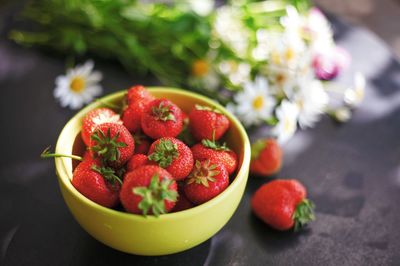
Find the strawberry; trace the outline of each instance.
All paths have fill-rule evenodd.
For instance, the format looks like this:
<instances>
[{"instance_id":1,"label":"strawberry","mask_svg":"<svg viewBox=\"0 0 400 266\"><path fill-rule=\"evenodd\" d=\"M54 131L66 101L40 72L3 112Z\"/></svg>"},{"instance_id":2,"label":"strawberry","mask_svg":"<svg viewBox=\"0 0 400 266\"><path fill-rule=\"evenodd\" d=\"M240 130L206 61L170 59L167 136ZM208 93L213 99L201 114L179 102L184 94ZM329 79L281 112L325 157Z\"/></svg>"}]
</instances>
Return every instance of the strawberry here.
<instances>
[{"instance_id":1,"label":"strawberry","mask_svg":"<svg viewBox=\"0 0 400 266\"><path fill-rule=\"evenodd\" d=\"M143 113L147 106L151 101L152 100L146 99L142 99L132 103L126 107L122 114L122 120L124 125L129 131L133 133L138 131L141 130L141 118Z\"/></svg>"},{"instance_id":2,"label":"strawberry","mask_svg":"<svg viewBox=\"0 0 400 266\"><path fill-rule=\"evenodd\" d=\"M231 150L225 145L227 144L220 145L214 141L209 141L211 140L204 139L202 142L195 145L191 148L193 155L194 160L210 160L214 162L219 162L223 164L230 175L236 170L237 164L237 155Z\"/></svg>"},{"instance_id":3,"label":"strawberry","mask_svg":"<svg viewBox=\"0 0 400 266\"><path fill-rule=\"evenodd\" d=\"M116 206L119 201L119 193L121 181L112 168L102 166L100 160L96 159L86 159L76 167L73 173L72 184L77 190L87 198L105 207L111 208Z\"/></svg>"},{"instance_id":4,"label":"strawberry","mask_svg":"<svg viewBox=\"0 0 400 266\"><path fill-rule=\"evenodd\" d=\"M193 206L194 208L194 204L190 201L188 199L183 192L179 191L179 189L178 188L179 194L179 196L175 205L172 211L175 212L177 212L192 208Z\"/></svg>"},{"instance_id":5,"label":"strawberry","mask_svg":"<svg viewBox=\"0 0 400 266\"><path fill-rule=\"evenodd\" d=\"M183 124L182 113L179 107L170 101L166 99L156 99L149 103L142 115L141 122L141 126L144 133L150 137L154 139L165 137L174 137L178 136L182 129Z\"/></svg>"},{"instance_id":6,"label":"strawberry","mask_svg":"<svg viewBox=\"0 0 400 266\"><path fill-rule=\"evenodd\" d=\"M204 139L210 139L219 140L224 134L228 130L230 123L227 117L224 115L217 109L199 105L195 105L189 115L190 123L190 129L192 134L197 141L200 141Z\"/></svg>"},{"instance_id":7,"label":"strawberry","mask_svg":"<svg viewBox=\"0 0 400 266\"><path fill-rule=\"evenodd\" d=\"M117 114L112 110L108 108L98 108L90 111L86 114L82 121L82 128L81 133L82 139L87 146L91 145L90 144L90 137L96 127L97 126L103 123L113 123L122 124L122 122L119 115Z\"/></svg>"},{"instance_id":8,"label":"strawberry","mask_svg":"<svg viewBox=\"0 0 400 266\"><path fill-rule=\"evenodd\" d=\"M259 140L252 144L252 148L251 153L252 158L250 168L251 173L257 175L264 176L268 176L272 175L276 173L280 170L282 162L282 157L283 153L279 145L275 139L270 138L266 139Z\"/></svg>"},{"instance_id":9,"label":"strawberry","mask_svg":"<svg viewBox=\"0 0 400 266\"><path fill-rule=\"evenodd\" d=\"M148 155L148 159L152 161L168 171L176 180L181 180L188 176L191 171L193 167L193 156L190 148L186 146L183 142L175 138L170 137L166 137L158 140L152 143L149 150Z\"/></svg>"},{"instance_id":10,"label":"strawberry","mask_svg":"<svg viewBox=\"0 0 400 266\"><path fill-rule=\"evenodd\" d=\"M147 154L151 143L149 139L139 131L135 133L133 137L134 137L135 145L135 154Z\"/></svg>"},{"instance_id":11,"label":"strawberry","mask_svg":"<svg viewBox=\"0 0 400 266\"><path fill-rule=\"evenodd\" d=\"M137 168L138 168L141 166L148 164L148 159L146 155L142 154L134 154L129 160L126 165L126 168L127 172L130 172Z\"/></svg>"},{"instance_id":12,"label":"strawberry","mask_svg":"<svg viewBox=\"0 0 400 266\"><path fill-rule=\"evenodd\" d=\"M127 91L126 98L127 104L130 105L135 102L140 101L144 99L150 101L154 99L154 95L153 97L148 90L143 86L141 85L135 85L137 86L133 86Z\"/></svg>"},{"instance_id":13,"label":"strawberry","mask_svg":"<svg viewBox=\"0 0 400 266\"><path fill-rule=\"evenodd\" d=\"M314 212L313 214L314 205L310 200L306 199L306 189L299 181L291 179L293 180L275 180L263 185L256 191L251 200L251 205L254 212L259 218L272 227L278 230L288 230L294 227L295 231L302 227L310 221L315 219Z\"/></svg>"},{"instance_id":14,"label":"strawberry","mask_svg":"<svg viewBox=\"0 0 400 266\"><path fill-rule=\"evenodd\" d=\"M184 191L187 198L192 202L196 204L200 204L210 200L218 195L225 190L229 183L229 176L225 166L220 163L216 162L211 162L210 160L200 161L196 160L195 165L190 175L187 179L184 187Z\"/></svg>"},{"instance_id":15,"label":"strawberry","mask_svg":"<svg viewBox=\"0 0 400 266\"><path fill-rule=\"evenodd\" d=\"M133 213L138 214L142 213L144 215L150 214L159 215L171 211L174 206L178 196L176 183L170 174L165 170L160 167L152 165L147 165L138 168L133 171L126 174L124 180L120 193L120 199L122 204L127 211Z\"/></svg>"},{"instance_id":16,"label":"strawberry","mask_svg":"<svg viewBox=\"0 0 400 266\"><path fill-rule=\"evenodd\" d=\"M123 166L130 158L133 154L135 145L134 140L131 134L123 125L112 123L104 123L97 126L94 131L91 137L91 141L89 147L94 158L100 157L104 163L115 168L119 168Z\"/></svg>"}]
</instances>

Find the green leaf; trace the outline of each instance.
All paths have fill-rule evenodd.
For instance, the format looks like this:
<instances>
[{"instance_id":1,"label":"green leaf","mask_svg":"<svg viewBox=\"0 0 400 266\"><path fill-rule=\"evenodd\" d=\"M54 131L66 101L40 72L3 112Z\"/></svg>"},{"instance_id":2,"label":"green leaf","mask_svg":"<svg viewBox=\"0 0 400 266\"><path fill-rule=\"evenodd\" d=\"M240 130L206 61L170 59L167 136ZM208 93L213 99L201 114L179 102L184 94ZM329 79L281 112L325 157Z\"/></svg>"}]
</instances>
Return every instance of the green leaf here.
<instances>
[{"instance_id":1,"label":"green leaf","mask_svg":"<svg viewBox=\"0 0 400 266\"><path fill-rule=\"evenodd\" d=\"M179 156L178 147L176 143L174 143L170 140L161 139L155 146L154 152L149 155L148 158L150 160L158 163L159 167L166 168L172 164L173 160L177 159Z\"/></svg>"},{"instance_id":2,"label":"green leaf","mask_svg":"<svg viewBox=\"0 0 400 266\"><path fill-rule=\"evenodd\" d=\"M296 206L296 209L292 217L295 223L294 230L295 231L297 231L303 227L308 223L311 221L315 220L315 218L314 211L315 207L314 203L307 199L304 199L303 201Z\"/></svg>"}]
</instances>

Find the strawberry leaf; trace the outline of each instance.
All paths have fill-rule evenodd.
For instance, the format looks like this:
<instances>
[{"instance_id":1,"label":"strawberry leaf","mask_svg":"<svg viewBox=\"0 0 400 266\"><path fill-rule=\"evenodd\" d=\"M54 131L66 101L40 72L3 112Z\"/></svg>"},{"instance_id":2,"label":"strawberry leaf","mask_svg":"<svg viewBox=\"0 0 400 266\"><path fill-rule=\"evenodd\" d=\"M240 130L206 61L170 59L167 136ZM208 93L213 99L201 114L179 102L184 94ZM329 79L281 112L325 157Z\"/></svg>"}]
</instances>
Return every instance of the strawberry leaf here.
<instances>
[{"instance_id":1,"label":"strawberry leaf","mask_svg":"<svg viewBox=\"0 0 400 266\"><path fill-rule=\"evenodd\" d=\"M216 164L211 164L209 160L201 162L197 160L196 161L194 167L192 171L187 180L187 184L191 184L193 183L200 184L206 187L209 187L209 182L215 182L216 180L213 176L217 176L220 172L221 171L215 170L217 166Z\"/></svg>"},{"instance_id":2,"label":"strawberry leaf","mask_svg":"<svg viewBox=\"0 0 400 266\"><path fill-rule=\"evenodd\" d=\"M174 121L176 121L176 119L171 110L170 109L171 106L167 105L166 107L164 104L164 102L161 102L158 107L154 106L152 108L152 113L156 120L161 120L165 122L169 120Z\"/></svg>"},{"instance_id":3,"label":"strawberry leaf","mask_svg":"<svg viewBox=\"0 0 400 266\"><path fill-rule=\"evenodd\" d=\"M118 182L121 186L122 184L122 182L119 176L117 176L113 168L107 167L101 166L103 167L98 167L96 164L92 165L91 169L97 172L101 175L102 175L104 179L108 182L115 188L116 182Z\"/></svg>"},{"instance_id":4,"label":"strawberry leaf","mask_svg":"<svg viewBox=\"0 0 400 266\"><path fill-rule=\"evenodd\" d=\"M172 142L171 140L165 140L161 139L155 146L154 152L149 155L148 159L152 161L157 162L160 167L165 168L171 165L173 161L174 160L178 158L179 154L177 144Z\"/></svg>"},{"instance_id":5,"label":"strawberry leaf","mask_svg":"<svg viewBox=\"0 0 400 266\"><path fill-rule=\"evenodd\" d=\"M313 202L307 199L304 199L303 201L298 204L292 218L295 222L294 231L297 231L304 226L309 222L315 220L314 210L315 206Z\"/></svg>"},{"instance_id":6,"label":"strawberry leaf","mask_svg":"<svg viewBox=\"0 0 400 266\"><path fill-rule=\"evenodd\" d=\"M119 137L120 133L119 132L112 138L111 135L110 129L109 127L106 134L101 130L97 130L91 135L91 139L96 142L96 145L92 146L91 149L94 153L95 157L101 157L104 162L117 161L120 157L120 152L119 148L127 147L127 144L123 142L119 142L117 141Z\"/></svg>"},{"instance_id":7,"label":"strawberry leaf","mask_svg":"<svg viewBox=\"0 0 400 266\"><path fill-rule=\"evenodd\" d=\"M161 214L166 213L165 204L165 200L176 202L178 195L176 191L169 188L174 181L175 180L165 178L159 179L159 174L155 174L151 179L150 183L148 187L139 187L133 188L132 192L137 195L141 196L142 198L141 202L138 204L138 208L141 209L144 216L148 215L150 208L152 213L157 217Z\"/></svg>"},{"instance_id":8,"label":"strawberry leaf","mask_svg":"<svg viewBox=\"0 0 400 266\"><path fill-rule=\"evenodd\" d=\"M217 151L230 151L230 150L227 146L225 141L222 145L215 141L214 141L207 139L203 139L202 142L201 142L204 147L210 148Z\"/></svg>"},{"instance_id":9,"label":"strawberry leaf","mask_svg":"<svg viewBox=\"0 0 400 266\"><path fill-rule=\"evenodd\" d=\"M252 159L256 159L260 156L259 155L264 148L266 148L267 145L265 140L263 139L259 139L261 140L258 140L251 145L251 157Z\"/></svg>"}]
</instances>

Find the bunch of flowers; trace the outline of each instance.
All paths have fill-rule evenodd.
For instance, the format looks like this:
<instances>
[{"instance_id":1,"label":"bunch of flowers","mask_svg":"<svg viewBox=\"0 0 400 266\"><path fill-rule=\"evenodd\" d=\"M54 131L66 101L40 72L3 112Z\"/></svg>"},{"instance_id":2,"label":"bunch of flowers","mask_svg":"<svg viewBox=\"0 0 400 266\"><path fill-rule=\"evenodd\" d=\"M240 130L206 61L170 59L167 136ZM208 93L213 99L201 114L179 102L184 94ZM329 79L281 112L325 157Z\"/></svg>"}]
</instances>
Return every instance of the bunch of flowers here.
<instances>
[{"instance_id":1,"label":"bunch of flowers","mask_svg":"<svg viewBox=\"0 0 400 266\"><path fill-rule=\"evenodd\" d=\"M212 0L162 1L137 1L128 4L121 0L107 0L96 2L86 0L78 1L45 0L31 2L23 15L38 24L36 32L12 31L10 37L20 43L45 45L77 57L83 56L88 52L104 57L117 59L129 70L144 74L150 72L166 84L195 90L212 97L224 104L248 127L266 124L272 127L271 133L280 143L284 143L291 138L298 128L313 127L324 112L341 121L349 120L352 109L360 103L364 94L365 80L361 73L356 74L353 87L343 88L331 81L351 62L347 52L335 44L329 22L317 8L310 8L307 0L277 1L265 1L235 0L216 8ZM90 101L89 92L83 88L85 83L77 84L63 76L57 82L59 88L55 93L56 97L63 98L69 87L73 96L82 95L84 99L81 104ZM88 82L95 97L99 94L99 88L93 89L94 84ZM101 76L97 73L90 81L98 82ZM73 107L78 107L76 97L68 96L75 99ZM69 77L77 73L69 71ZM93 67L90 62L86 70ZM65 99L61 102L68 105Z\"/></svg>"}]
</instances>

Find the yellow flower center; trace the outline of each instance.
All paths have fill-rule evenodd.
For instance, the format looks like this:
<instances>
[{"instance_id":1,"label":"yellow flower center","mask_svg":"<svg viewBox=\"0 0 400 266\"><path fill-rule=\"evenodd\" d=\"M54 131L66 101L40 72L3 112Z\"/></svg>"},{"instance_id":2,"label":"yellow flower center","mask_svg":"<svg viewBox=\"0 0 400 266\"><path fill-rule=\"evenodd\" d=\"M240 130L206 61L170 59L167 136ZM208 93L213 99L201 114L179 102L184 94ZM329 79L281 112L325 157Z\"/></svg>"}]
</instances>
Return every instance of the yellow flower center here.
<instances>
[{"instance_id":1,"label":"yellow flower center","mask_svg":"<svg viewBox=\"0 0 400 266\"><path fill-rule=\"evenodd\" d=\"M70 88L73 92L78 93L85 89L85 80L82 78L78 76L73 78L70 84Z\"/></svg>"},{"instance_id":2,"label":"yellow flower center","mask_svg":"<svg viewBox=\"0 0 400 266\"><path fill-rule=\"evenodd\" d=\"M291 119L285 119L284 124L284 131L286 132L290 132L292 129L293 125L290 120Z\"/></svg>"},{"instance_id":3,"label":"yellow flower center","mask_svg":"<svg viewBox=\"0 0 400 266\"><path fill-rule=\"evenodd\" d=\"M295 54L294 50L290 48L287 48L285 54L286 61L290 61L294 58Z\"/></svg>"},{"instance_id":4,"label":"yellow flower center","mask_svg":"<svg viewBox=\"0 0 400 266\"><path fill-rule=\"evenodd\" d=\"M252 106L253 104L254 109L258 110L262 109L262 108L264 105L264 98L260 95L258 96L253 99Z\"/></svg>"},{"instance_id":5,"label":"yellow flower center","mask_svg":"<svg viewBox=\"0 0 400 266\"><path fill-rule=\"evenodd\" d=\"M209 67L208 63L204 60L196 60L192 65L192 75L196 76L197 77L202 77L206 75L209 71Z\"/></svg>"},{"instance_id":6,"label":"yellow flower center","mask_svg":"<svg viewBox=\"0 0 400 266\"><path fill-rule=\"evenodd\" d=\"M280 55L277 51L273 51L271 54L271 59L274 64L279 65L281 62Z\"/></svg>"},{"instance_id":7,"label":"yellow flower center","mask_svg":"<svg viewBox=\"0 0 400 266\"><path fill-rule=\"evenodd\" d=\"M284 74L280 73L276 75L276 82L280 85L282 85L286 80L286 76Z\"/></svg>"}]
</instances>

